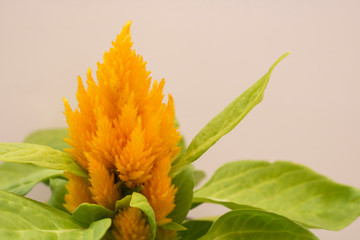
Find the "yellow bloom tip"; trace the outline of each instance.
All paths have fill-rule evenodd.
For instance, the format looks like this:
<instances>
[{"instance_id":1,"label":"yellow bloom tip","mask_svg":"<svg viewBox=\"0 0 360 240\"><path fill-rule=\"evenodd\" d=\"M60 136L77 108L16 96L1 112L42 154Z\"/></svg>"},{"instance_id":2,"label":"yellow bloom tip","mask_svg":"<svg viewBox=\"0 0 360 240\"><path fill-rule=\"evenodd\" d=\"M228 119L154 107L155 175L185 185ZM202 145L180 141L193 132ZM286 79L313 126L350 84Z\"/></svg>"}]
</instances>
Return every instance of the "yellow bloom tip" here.
<instances>
[{"instance_id":1,"label":"yellow bloom tip","mask_svg":"<svg viewBox=\"0 0 360 240\"><path fill-rule=\"evenodd\" d=\"M90 66L87 70L87 82L89 85L89 82L93 82L92 72Z\"/></svg>"},{"instance_id":2,"label":"yellow bloom tip","mask_svg":"<svg viewBox=\"0 0 360 240\"><path fill-rule=\"evenodd\" d=\"M82 80L80 76L78 76L77 81L78 79L78 84L80 85L84 85L82 83Z\"/></svg>"},{"instance_id":3,"label":"yellow bloom tip","mask_svg":"<svg viewBox=\"0 0 360 240\"><path fill-rule=\"evenodd\" d=\"M130 29L130 25L131 27L132 21L130 20L124 25L123 30L125 30L129 31Z\"/></svg>"},{"instance_id":4,"label":"yellow bloom tip","mask_svg":"<svg viewBox=\"0 0 360 240\"><path fill-rule=\"evenodd\" d=\"M120 35L125 34L125 35L129 35L130 33L130 29L132 22L130 19L123 27Z\"/></svg>"}]
</instances>

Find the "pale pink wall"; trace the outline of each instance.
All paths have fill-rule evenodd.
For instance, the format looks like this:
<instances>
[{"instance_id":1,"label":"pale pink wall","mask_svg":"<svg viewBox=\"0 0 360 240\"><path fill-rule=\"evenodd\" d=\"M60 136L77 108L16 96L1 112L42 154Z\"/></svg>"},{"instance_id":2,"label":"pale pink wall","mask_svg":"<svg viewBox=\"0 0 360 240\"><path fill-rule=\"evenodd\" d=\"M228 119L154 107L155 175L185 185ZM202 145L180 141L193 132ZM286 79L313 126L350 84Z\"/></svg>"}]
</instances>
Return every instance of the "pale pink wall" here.
<instances>
[{"instance_id":1,"label":"pale pink wall","mask_svg":"<svg viewBox=\"0 0 360 240\"><path fill-rule=\"evenodd\" d=\"M20 141L33 130L43 127L56 127L64 125L62 97L67 97L74 107L77 75L85 76L88 67L94 68L127 20L133 20L132 30L137 52L143 55L154 78L167 80L166 90L174 96L182 133L190 140L202 126L237 96L264 74L276 58L290 50L294 52L275 69L262 103L252 111L234 131L222 139L195 164L198 168L205 169L209 175L224 162L241 159L290 160L307 165L339 182L360 187L360 150L359 146L360 127L359 62L360 50L360 1L242 1L106 1L65 1L0 1L0 142L13 142ZM321 239L360 239L360 222L358 219L351 227L336 233L316 231ZM207 207L194 211L191 216L202 216L214 209ZM47 195L38 196L41 187L33 195L43 200Z\"/></svg>"}]
</instances>

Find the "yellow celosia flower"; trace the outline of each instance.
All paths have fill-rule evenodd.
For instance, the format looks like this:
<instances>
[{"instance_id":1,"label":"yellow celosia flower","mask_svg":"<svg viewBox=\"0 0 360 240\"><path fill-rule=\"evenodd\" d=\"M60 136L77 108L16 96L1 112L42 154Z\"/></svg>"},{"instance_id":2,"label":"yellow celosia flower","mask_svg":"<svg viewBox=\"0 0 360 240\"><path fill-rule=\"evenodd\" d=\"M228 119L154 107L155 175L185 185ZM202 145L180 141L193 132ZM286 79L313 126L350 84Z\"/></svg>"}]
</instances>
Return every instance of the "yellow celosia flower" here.
<instances>
[{"instance_id":1,"label":"yellow celosia flower","mask_svg":"<svg viewBox=\"0 0 360 240\"><path fill-rule=\"evenodd\" d=\"M146 196L155 213L157 224L163 224L172 220L166 217L175 207L174 200L176 189L171 183L171 179L168 175L171 167L171 161L179 152L178 142L181 138L175 124L175 117L173 100L170 94L166 105L163 101L163 94L164 80L151 84L150 72L146 70L146 63L132 48L130 29L131 22L128 22L112 44L112 48L104 54L103 63L98 63L98 69L96 73L97 83L93 80L90 68L87 74L87 90L84 86L80 77L78 79L78 90L77 94L78 108L74 112L64 98L65 113L70 132L68 142L71 148L66 151L71 154L77 163L89 173L89 180L69 174L68 193L65 198L66 202L65 207L71 212L80 204L84 202L95 203L114 210L116 201L125 196L121 189L139 190ZM137 225L144 222L142 213L131 208L119 213L114 222L116 237L120 239L141 239L124 236L137 236L144 231L148 231L148 227ZM127 232L120 226L132 225L133 232ZM144 233L145 239L149 236Z\"/></svg>"}]
</instances>

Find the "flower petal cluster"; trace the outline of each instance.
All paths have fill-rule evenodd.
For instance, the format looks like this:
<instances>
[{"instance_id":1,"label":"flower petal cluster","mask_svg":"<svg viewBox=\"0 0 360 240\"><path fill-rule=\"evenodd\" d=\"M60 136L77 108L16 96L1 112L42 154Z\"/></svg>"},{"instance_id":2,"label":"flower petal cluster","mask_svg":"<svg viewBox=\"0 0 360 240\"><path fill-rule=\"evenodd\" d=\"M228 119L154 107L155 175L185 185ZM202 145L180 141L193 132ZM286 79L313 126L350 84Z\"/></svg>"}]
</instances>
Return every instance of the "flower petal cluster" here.
<instances>
[{"instance_id":1,"label":"flower petal cluster","mask_svg":"<svg viewBox=\"0 0 360 240\"><path fill-rule=\"evenodd\" d=\"M171 161L179 152L178 143L181 137L175 124L175 115L173 99L169 94L167 103L164 102L163 88L165 84L164 80L151 82L150 72L146 70L146 64L141 56L136 54L131 38L130 29L131 22L128 22L112 44L112 48L104 54L103 63L98 63L96 74L97 83L93 78L90 68L87 73L87 88L83 85L82 78L78 77L78 89L77 94L78 108L73 110L64 98L66 119L68 124L69 136L66 140L72 148L66 150L89 175L88 179L68 174L69 181L65 207L71 212L80 204L86 202L99 204L114 211L116 201L123 198L130 191L139 191L147 198L155 213L157 224L164 224L172 220L166 217L175 208L174 199L176 190L169 176ZM141 221L142 214L130 208L123 211L115 218L114 227L121 226L128 219L128 226L134 226ZM122 230L118 229L113 233L119 239L128 239L122 236ZM149 229L143 226L141 231Z\"/></svg>"}]
</instances>

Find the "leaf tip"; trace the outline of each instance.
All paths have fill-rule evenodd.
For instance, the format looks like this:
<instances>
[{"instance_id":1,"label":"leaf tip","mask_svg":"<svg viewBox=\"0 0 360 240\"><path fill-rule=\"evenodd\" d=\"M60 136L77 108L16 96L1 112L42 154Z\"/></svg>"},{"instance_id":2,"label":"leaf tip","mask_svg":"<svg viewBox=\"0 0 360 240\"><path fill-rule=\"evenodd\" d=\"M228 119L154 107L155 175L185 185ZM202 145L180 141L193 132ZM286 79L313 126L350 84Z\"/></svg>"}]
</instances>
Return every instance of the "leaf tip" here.
<instances>
[{"instance_id":1,"label":"leaf tip","mask_svg":"<svg viewBox=\"0 0 360 240\"><path fill-rule=\"evenodd\" d=\"M290 51L286 53L279 57L270 68L269 71L270 74L273 70L277 65L277 64L290 54L293 52Z\"/></svg>"}]
</instances>

